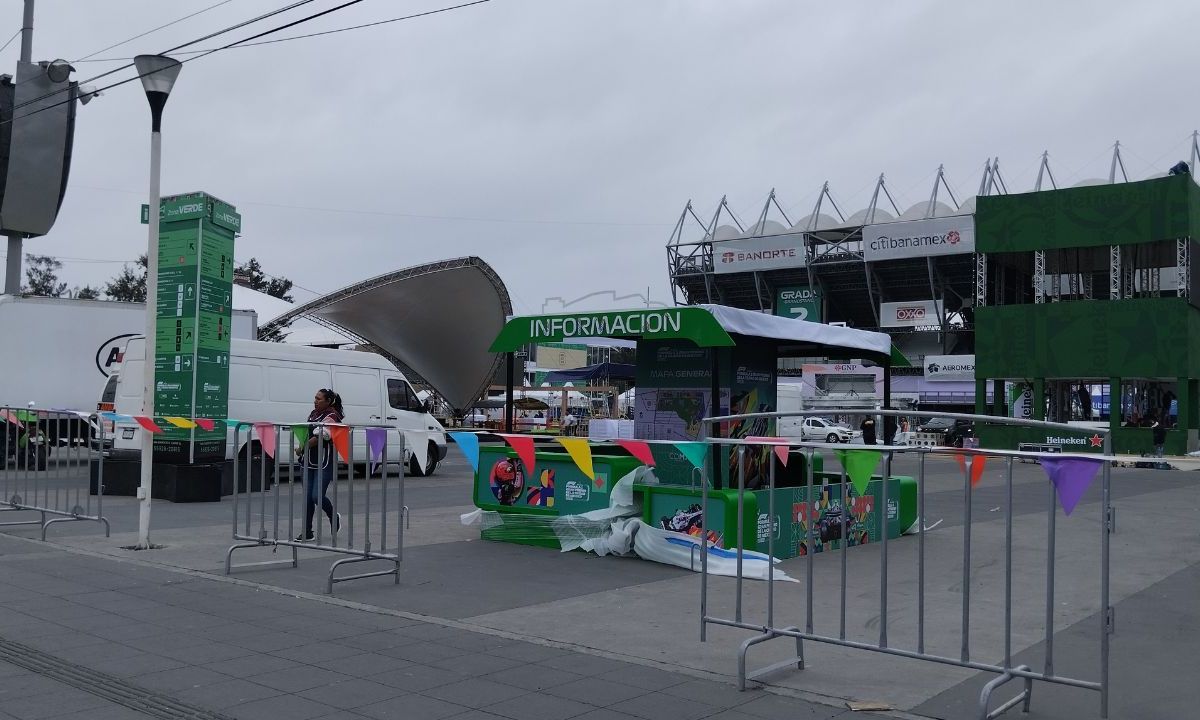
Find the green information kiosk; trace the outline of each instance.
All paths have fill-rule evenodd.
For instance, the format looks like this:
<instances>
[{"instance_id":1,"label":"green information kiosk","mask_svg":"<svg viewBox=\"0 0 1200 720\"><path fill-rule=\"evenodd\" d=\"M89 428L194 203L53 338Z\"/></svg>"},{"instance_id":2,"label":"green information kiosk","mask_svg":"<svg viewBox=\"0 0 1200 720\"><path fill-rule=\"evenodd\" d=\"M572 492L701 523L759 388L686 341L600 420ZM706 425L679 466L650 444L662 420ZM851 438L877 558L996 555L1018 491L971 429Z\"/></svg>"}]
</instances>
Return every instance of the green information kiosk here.
<instances>
[{"instance_id":1,"label":"green information kiosk","mask_svg":"<svg viewBox=\"0 0 1200 720\"><path fill-rule=\"evenodd\" d=\"M161 417L224 419L227 415L233 269L235 236L241 230L241 218L233 206L207 194L198 192L161 198L158 248L157 323L154 350L155 376L155 414ZM209 432L197 427L181 427L168 423L154 441L156 462L181 464L224 461L226 430L222 423Z\"/></svg>"}]
</instances>

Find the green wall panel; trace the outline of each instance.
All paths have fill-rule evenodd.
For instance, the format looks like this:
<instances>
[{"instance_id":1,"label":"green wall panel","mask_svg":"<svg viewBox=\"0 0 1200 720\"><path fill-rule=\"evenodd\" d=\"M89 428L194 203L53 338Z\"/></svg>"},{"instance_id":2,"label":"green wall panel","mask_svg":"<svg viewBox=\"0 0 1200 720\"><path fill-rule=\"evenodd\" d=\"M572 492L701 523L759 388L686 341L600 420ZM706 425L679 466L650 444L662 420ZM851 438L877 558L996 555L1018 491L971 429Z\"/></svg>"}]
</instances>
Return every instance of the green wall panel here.
<instances>
[{"instance_id":1,"label":"green wall panel","mask_svg":"<svg viewBox=\"0 0 1200 720\"><path fill-rule=\"evenodd\" d=\"M976 221L977 249L983 253L1011 252L1137 244L1195 235L1191 228L1200 226L1200 190L1189 176L1182 175L1138 182L1111 184L1029 193L979 197L977 202Z\"/></svg>"},{"instance_id":2,"label":"green wall panel","mask_svg":"<svg viewBox=\"0 0 1200 720\"><path fill-rule=\"evenodd\" d=\"M1200 358L1200 310L1191 307L1182 298L1147 298L1116 301L1104 300L985 307L977 309L977 376L981 378L1192 377L1189 359Z\"/></svg>"}]
</instances>

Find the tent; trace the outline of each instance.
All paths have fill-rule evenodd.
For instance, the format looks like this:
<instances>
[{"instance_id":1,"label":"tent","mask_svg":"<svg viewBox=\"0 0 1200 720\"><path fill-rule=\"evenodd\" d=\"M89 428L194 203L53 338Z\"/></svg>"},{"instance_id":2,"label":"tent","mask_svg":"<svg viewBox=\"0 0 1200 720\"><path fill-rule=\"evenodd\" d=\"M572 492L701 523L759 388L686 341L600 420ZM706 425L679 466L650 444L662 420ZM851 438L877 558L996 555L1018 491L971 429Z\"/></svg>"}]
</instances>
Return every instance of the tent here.
<instances>
[{"instance_id":1,"label":"tent","mask_svg":"<svg viewBox=\"0 0 1200 720\"><path fill-rule=\"evenodd\" d=\"M631 364L605 362L576 369L551 371L546 375L545 382L553 384L566 382L579 383L598 379L609 380L623 380L632 382L635 378L635 366Z\"/></svg>"}]
</instances>

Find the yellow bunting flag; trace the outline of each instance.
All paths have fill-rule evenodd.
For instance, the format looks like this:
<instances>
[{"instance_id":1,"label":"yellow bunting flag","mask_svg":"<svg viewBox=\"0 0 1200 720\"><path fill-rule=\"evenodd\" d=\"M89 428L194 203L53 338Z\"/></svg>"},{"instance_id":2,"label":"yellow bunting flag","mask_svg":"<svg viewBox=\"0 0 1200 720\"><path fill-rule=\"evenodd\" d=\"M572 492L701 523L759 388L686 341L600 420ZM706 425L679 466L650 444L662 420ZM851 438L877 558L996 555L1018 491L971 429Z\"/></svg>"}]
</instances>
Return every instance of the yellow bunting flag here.
<instances>
[{"instance_id":1,"label":"yellow bunting flag","mask_svg":"<svg viewBox=\"0 0 1200 720\"><path fill-rule=\"evenodd\" d=\"M586 438L557 437L557 440L566 450L579 469L590 479L594 480L595 476L589 442Z\"/></svg>"},{"instance_id":2,"label":"yellow bunting flag","mask_svg":"<svg viewBox=\"0 0 1200 720\"><path fill-rule=\"evenodd\" d=\"M167 422L173 426L185 429L191 429L197 427L196 423L188 419L180 417L163 417Z\"/></svg>"}]
</instances>

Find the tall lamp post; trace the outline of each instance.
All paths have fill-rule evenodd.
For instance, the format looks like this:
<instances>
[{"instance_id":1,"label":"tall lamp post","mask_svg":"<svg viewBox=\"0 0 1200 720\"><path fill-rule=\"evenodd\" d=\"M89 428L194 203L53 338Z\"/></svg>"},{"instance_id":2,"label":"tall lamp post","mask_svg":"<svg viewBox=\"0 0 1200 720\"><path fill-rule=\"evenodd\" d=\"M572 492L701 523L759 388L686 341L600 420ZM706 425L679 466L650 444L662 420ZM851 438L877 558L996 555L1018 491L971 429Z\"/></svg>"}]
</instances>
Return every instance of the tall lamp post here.
<instances>
[{"instance_id":1,"label":"tall lamp post","mask_svg":"<svg viewBox=\"0 0 1200 720\"><path fill-rule=\"evenodd\" d=\"M177 60L161 55L138 55L134 61L149 103L152 115L146 292L145 353L143 388L143 415L150 417L154 415L155 381L154 349L156 338L157 290L161 147L161 120L164 107L182 66ZM142 435L139 500L139 549L151 548L149 534L151 507L153 458L153 434L143 428Z\"/></svg>"}]
</instances>

